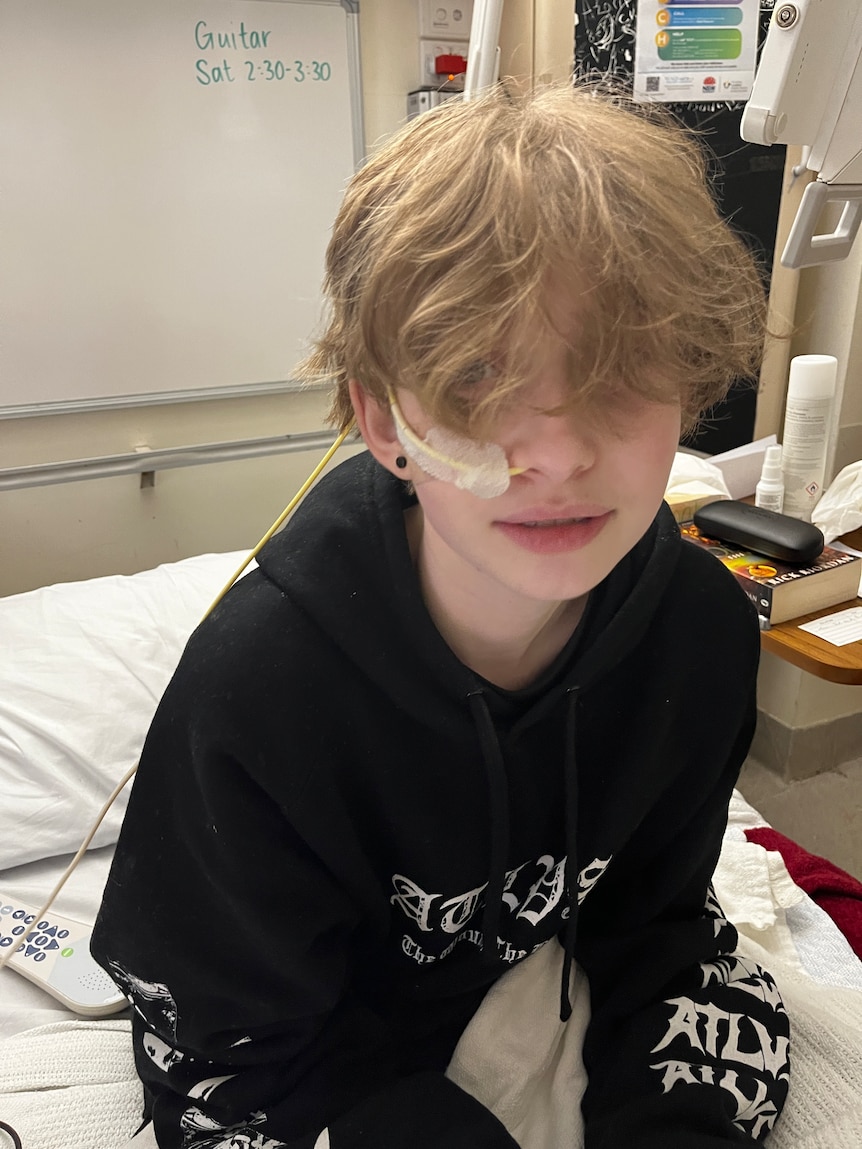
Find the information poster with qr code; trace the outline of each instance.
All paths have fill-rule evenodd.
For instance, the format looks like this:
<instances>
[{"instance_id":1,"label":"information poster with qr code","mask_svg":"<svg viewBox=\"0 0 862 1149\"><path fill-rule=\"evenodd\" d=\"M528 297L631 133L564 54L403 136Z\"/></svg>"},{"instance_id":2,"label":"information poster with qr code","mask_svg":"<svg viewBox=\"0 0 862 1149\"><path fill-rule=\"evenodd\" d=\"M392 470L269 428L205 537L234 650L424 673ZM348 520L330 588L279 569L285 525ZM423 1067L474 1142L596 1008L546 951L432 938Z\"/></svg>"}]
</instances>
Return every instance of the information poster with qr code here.
<instances>
[{"instance_id":1,"label":"information poster with qr code","mask_svg":"<svg viewBox=\"0 0 862 1149\"><path fill-rule=\"evenodd\" d=\"M636 101L677 102L744 101L750 96L755 75L760 0L638 0L634 76L634 97Z\"/></svg>"}]
</instances>

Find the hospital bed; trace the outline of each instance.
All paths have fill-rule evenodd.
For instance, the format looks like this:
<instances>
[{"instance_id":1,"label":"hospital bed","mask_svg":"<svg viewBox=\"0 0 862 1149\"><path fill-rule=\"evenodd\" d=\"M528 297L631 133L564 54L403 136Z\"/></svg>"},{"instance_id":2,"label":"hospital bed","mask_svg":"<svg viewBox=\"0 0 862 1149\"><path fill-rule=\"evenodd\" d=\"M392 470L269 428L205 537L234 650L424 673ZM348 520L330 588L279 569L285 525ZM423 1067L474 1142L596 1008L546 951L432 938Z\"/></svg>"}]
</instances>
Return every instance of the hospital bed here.
<instances>
[{"instance_id":1,"label":"hospital bed","mask_svg":"<svg viewBox=\"0 0 862 1149\"><path fill-rule=\"evenodd\" d=\"M0 895L40 906L118 779L134 765L154 709L192 629L243 560L244 553L197 556L137 574L47 587L0 601ZM862 1145L862 965L833 919L791 880L781 853L751 840L765 821L739 794L735 794L715 883L720 902L740 930L740 949L774 973L790 1012L794 1036L791 1102L768 1143L772 1149L842 1149ZM133 1068L127 1012L96 1019L76 1018L42 989L7 968L0 972L0 1121L16 1128L26 1149L119 1149L133 1135L139 1122L140 1096ZM576 1107L566 1103L555 1115L552 1098L562 1090L568 1100L583 1084L579 1036L587 1017L586 986L579 984L571 1025L561 1027L554 1007L560 981L551 947L546 947L497 983L460 1043L449 1073L499 1114L525 1149L557 1149L577 1146ZM56 900L56 912L90 923L94 919L125 805L124 794L109 812L82 861ZM546 1081L549 1049L559 1045L554 1082ZM536 1061L525 1066L525 1034Z\"/></svg>"}]
</instances>

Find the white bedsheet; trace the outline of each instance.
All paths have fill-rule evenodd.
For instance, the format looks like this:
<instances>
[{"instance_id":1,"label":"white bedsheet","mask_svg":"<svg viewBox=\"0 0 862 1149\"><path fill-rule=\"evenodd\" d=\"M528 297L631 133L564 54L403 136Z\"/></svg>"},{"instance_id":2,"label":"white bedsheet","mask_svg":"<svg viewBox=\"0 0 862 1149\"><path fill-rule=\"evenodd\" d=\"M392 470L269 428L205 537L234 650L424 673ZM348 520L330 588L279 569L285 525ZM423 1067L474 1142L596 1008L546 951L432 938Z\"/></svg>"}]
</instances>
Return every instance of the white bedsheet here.
<instances>
[{"instance_id":1,"label":"white bedsheet","mask_svg":"<svg viewBox=\"0 0 862 1149\"><path fill-rule=\"evenodd\" d=\"M32 1027L70 1019L70 1013L48 994L7 967L0 971L0 1039ZM93 923L100 902L114 847L108 846L88 852L56 900L54 908L58 913L86 923ZM71 860L70 855L42 860L0 872L0 894L40 907Z\"/></svg>"},{"instance_id":2,"label":"white bedsheet","mask_svg":"<svg viewBox=\"0 0 862 1149\"><path fill-rule=\"evenodd\" d=\"M766 824L738 795L734 800L715 884L723 908L740 930L740 949L771 969L786 1001L793 1029L791 1101L768 1143L769 1149L858 1149L862 1142L862 966L832 921L792 882L780 857L744 840L744 827ZM17 1128L27 1149L120 1149L136 1131L141 1094L133 1070L127 1020L75 1021L48 996L8 969L0 973L0 1116ZM567 1027L558 1023L559 947L548 946L500 979L465 1033L449 1068L450 1076L494 1110L525 1149L577 1149L582 1141L572 1100L582 1091L581 1035L588 1018L587 988L582 975L576 975L573 1018ZM111 848L91 852L56 904L59 912L92 921L107 872ZM68 859L54 859L0 872L0 890L34 904L47 892Z\"/></svg>"}]
</instances>

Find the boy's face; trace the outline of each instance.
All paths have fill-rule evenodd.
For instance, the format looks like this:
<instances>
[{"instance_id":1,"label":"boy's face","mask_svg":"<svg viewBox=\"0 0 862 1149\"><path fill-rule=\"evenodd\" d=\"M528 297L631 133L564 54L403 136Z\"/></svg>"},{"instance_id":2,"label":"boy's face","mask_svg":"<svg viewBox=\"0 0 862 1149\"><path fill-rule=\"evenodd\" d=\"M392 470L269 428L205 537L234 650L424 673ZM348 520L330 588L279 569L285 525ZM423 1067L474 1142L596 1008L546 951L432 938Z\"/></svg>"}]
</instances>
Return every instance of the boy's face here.
<instances>
[{"instance_id":1,"label":"boy's face","mask_svg":"<svg viewBox=\"0 0 862 1149\"><path fill-rule=\"evenodd\" d=\"M409 469L423 513L423 569L437 582L436 593L445 596L449 587L482 603L493 597L498 604L557 603L583 596L596 586L640 539L652 521L662 500L680 433L680 405L649 402L632 395L616 403L608 418L576 413L547 414L567 398L568 353L564 341L551 339L544 347L532 377L518 401L498 423L492 439L502 447L511 467L523 468L523 473L512 476L508 490L497 498L483 499L426 475L412 463ZM415 395L401 388L397 394L405 418L422 438L431 424Z\"/></svg>"}]
</instances>

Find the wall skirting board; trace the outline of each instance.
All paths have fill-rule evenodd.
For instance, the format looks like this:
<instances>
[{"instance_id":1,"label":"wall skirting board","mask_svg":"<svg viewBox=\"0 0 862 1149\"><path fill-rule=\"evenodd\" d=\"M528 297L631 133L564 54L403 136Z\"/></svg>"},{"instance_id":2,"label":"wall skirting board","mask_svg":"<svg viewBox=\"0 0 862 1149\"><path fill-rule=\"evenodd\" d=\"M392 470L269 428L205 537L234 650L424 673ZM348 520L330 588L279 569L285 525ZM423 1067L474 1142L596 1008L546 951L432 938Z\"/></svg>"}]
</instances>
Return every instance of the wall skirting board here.
<instances>
[{"instance_id":1,"label":"wall skirting board","mask_svg":"<svg viewBox=\"0 0 862 1149\"><path fill-rule=\"evenodd\" d=\"M809 778L827 771L834 770L862 756L862 712L803 727L792 727L759 710L756 730L750 755L786 781Z\"/></svg>"}]
</instances>

